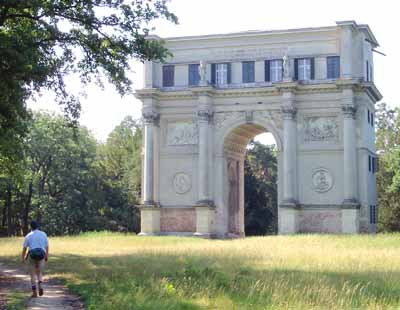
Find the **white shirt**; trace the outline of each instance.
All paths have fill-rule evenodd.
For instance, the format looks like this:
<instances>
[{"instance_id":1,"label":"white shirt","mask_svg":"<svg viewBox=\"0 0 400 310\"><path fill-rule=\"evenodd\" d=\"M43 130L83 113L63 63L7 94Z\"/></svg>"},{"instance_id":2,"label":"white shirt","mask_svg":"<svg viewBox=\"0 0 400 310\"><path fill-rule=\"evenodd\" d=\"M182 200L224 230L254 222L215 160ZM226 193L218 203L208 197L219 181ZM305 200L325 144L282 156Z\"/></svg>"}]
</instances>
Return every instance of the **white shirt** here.
<instances>
[{"instance_id":1,"label":"white shirt","mask_svg":"<svg viewBox=\"0 0 400 310\"><path fill-rule=\"evenodd\" d=\"M25 238L23 245L23 247L29 247L30 250L37 248L41 248L46 251L48 247L48 239L46 233L43 232L38 229L36 229L28 234Z\"/></svg>"}]
</instances>

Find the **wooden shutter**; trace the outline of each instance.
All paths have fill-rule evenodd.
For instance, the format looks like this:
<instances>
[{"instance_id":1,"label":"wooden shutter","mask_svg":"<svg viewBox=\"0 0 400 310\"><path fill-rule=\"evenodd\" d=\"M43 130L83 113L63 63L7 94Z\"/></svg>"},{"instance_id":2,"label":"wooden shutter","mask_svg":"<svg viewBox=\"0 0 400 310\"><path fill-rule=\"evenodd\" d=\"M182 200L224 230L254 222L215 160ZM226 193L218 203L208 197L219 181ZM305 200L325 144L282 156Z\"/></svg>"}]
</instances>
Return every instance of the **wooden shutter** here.
<instances>
[{"instance_id":1,"label":"wooden shutter","mask_svg":"<svg viewBox=\"0 0 400 310\"><path fill-rule=\"evenodd\" d=\"M270 60L265 60L265 81L269 82L271 81L270 72Z\"/></svg>"},{"instance_id":2,"label":"wooden shutter","mask_svg":"<svg viewBox=\"0 0 400 310\"><path fill-rule=\"evenodd\" d=\"M230 84L231 84L231 63L227 63L227 83Z\"/></svg>"},{"instance_id":3,"label":"wooden shutter","mask_svg":"<svg viewBox=\"0 0 400 310\"><path fill-rule=\"evenodd\" d=\"M294 70L295 68L294 76L294 80L298 80L298 59L296 59L298 58L294 59Z\"/></svg>"},{"instance_id":4,"label":"wooden shutter","mask_svg":"<svg viewBox=\"0 0 400 310\"><path fill-rule=\"evenodd\" d=\"M214 62L211 66L211 84L214 85L216 84L216 65Z\"/></svg>"},{"instance_id":5,"label":"wooden shutter","mask_svg":"<svg viewBox=\"0 0 400 310\"><path fill-rule=\"evenodd\" d=\"M311 69L310 67L311 74L310 79L313 80L315 79L315 62L314 58L310 58L310 65Z\"/></svg>"},{"instance_id":6,"label":"wooden shutter","mask_svg":"<svg viewBox=\"0 0 400 310\"><path fill-rule=\"evenodd\" d=\"M166 65L164 66L163 67L163 87L170 87L174 86L174 66L172 65Z\"/></svg>"}]
</instances>

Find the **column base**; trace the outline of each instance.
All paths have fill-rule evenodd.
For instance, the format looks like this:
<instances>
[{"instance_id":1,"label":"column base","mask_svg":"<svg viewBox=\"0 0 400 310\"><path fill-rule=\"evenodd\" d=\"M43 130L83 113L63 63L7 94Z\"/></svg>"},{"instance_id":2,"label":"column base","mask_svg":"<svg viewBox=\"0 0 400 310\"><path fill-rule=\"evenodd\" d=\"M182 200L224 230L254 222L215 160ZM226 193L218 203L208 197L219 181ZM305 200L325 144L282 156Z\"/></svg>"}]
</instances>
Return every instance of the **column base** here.
<instances>
[{"instance_id":1,"label":"column base","mask_svg":"<svg viewBox=\"0 0 400 310\"><path fill-rule=\"evenodd\" d=\"M279 234L296 234L299 230L299 208L298 203L294 200L284 200L279 205Z\"/></svg>"},{"instance_id":2,"label":"column base","mask_svg":"<svg viewBox=\"0 0 400 310\"><path fill-rule=\"evenodd\" d=\"M155 205L156 204L149 205L145 204L147 205L143 205L139 206L141 214L141 231L138 236L150 236L159 235L160 231L160 208Z\"/></svg>"},{"instance_id":3,"label":"column base","mask_svg":"<svg viewBox=\"0 0 400 310\"><path fill-rule=\"evenodd\" d=\"M212 201L203 201L195 205L196 215L196 231L194 234L194 236L209 238L214 234L215 210L214 205Z\"/></svg>"},{"instance_id":4,"label":"column base","mask_svg":"<svg viewBox=\"0 0 400 310\"><path fill-rule=\"evenodd\" d=\"M342 233L345 234L357 234L360 232L359 223L359 219L360 205L358 201L354 199L347 199L343 201L342 208Z\"/></svg>"}]
</instances>

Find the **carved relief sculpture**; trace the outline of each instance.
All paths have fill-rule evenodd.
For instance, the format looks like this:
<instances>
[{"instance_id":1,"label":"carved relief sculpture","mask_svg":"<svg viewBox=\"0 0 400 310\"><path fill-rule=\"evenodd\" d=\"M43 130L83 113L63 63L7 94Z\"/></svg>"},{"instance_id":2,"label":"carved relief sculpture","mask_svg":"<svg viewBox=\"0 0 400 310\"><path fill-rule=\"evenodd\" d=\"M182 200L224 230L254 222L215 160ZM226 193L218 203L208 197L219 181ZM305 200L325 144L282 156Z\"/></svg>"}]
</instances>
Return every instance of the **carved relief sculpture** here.
<instances>
[{"instance_id":1,"label":"carved relief sculpture","mask_svg":"<svg viewBox=\"0 0 400 310\"><path fill-rule=\"evenodd\" d=\"M333 178L329 171L327 169L323 168L318 168L313 172L312 177L312 184L315 191L319 193L323 193L328 191L332 188L333 184Z\"/></svg>"},{"instance_id":2,"label":"carved relief sculpture","mask_svg":"<svg viewBox=\"0 0 400 310\"><path fill-rule=\"evenodd\" d=\"M185 173L181 172L175 175L173 179L173 185L174 189L177 194L183 194L188 192L191 188L191 179L189 175Z\"/></svg>"},{"instance_id":3,"label":"carved relief sculpture","mask_svg":"<svg viewBox=\"0 0 400 310\"><path fill-rule=\"evenodd\" d=\"M304 121L304 141L334 141L338 140L338 126L336 117L307 117Z\"/></svg>"},{"instance_id":4,"label":"carved relief sculpture","mask_svg":"<svg viewBox=\"0 0 400 310\"><path fill-rule=\"evenodd\" d=\"M169 123L167 129L167 144L171 146L178 145L196 145L198 142L198 130L196 124L192 122L177 122L175 123Z\"/></svg>"}]
</instances>

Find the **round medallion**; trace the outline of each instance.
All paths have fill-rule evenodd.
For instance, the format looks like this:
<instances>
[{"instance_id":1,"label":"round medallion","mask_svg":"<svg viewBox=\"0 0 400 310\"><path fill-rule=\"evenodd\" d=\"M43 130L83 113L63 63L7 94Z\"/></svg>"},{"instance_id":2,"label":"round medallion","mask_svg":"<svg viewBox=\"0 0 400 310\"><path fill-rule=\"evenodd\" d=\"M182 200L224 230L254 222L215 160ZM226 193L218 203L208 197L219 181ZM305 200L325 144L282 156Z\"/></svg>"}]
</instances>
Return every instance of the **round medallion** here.
<instances>
[{"instance_id":1,"label":"round medallion","mask_svg":"<svg viewBox=\"0 0 400 310\"><path fill-rule=\"evenodd\" d=\"M185 173L180 172L175 175L173 181L173 185L175 192L179 194L183 194L187 192L191 189L191 179L189 175Z\"/></svg>"},{"instance_id":2,"label":"round medallion","mask_svg":"<svg viewBox=\"0 0 400 310\"><path fill-rule=\"evenodd\" d=\"M329 191L332 188L333 184L333 178L329 171L327 169L323 168L318 168L313 172L312 177L312 183L315 191L321 193Z\"/></svg>"}]
</instances>

